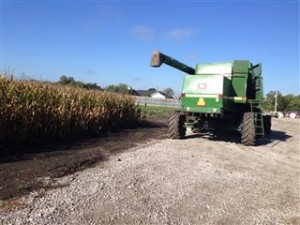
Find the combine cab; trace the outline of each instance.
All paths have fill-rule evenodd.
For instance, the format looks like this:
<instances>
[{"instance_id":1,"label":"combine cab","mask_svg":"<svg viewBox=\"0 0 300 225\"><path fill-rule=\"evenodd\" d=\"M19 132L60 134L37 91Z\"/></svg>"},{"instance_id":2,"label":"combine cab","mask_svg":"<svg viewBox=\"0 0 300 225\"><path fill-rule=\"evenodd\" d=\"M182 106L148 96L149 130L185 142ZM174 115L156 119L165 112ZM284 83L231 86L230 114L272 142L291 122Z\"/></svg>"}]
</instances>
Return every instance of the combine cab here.
<instances>
[{"instance_id":1,"label":"combine cab","mask_svg":"<svg viewBox=\"0 0 300 225\"><path fill-rule=\"evenodd\" d=\"M263 115L261 106L263 97L262 76L262 71L261 64L254 65L246 60L237 60L230 62L199 64L196 65L195 69L184 64L168 56L156 51L152 54L151 63L151 67L159 67L163 63L185 72L181 97L181 109L174 112L169 121L169 136L174 139L179 139L184 137L186 132L186 128L190 127L194 133L208 133L213 136L221 130L238 130L241 134L241 143L245 145L252 146L256 144L257 137L263 136L270 133L271 129L271 117Z\"/></svg>"}]
</instances>

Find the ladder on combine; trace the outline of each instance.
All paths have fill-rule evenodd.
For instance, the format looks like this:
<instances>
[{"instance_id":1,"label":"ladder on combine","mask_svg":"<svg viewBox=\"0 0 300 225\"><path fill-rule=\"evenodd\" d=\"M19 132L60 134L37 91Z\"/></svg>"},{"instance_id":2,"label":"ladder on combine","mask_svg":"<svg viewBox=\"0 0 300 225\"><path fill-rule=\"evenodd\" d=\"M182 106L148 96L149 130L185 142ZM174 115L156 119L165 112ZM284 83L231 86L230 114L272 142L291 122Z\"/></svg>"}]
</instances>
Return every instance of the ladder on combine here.
<instances>
[{"instance_id":1,"label":"ladder on combine","mask_svg":"<svg viewBox=\"0 0 300 225\"><path fill-rule=\"evenodd\" d=\"M262 110L262 101L263 97L262 84L262 78L260 74L254 77L255 84L255 99L252 99L249 101L250 105L251 112L255 113L255 134L259 136L263 136L265 135L264 122Z\"/></svg>"},{"instance_id":2,"label":"ladder on combine","mask_svg":"<svg viewBox=\"0 0 300 225\"><path fill-rule=\"evenodd\" d=\"M264 124L262 112L262 104L260 100L251 100L250 102L250 106L251 112L255 113L255 127L256 129L255 134L259 136L263 136L265 135Z\"/></svg>"}]
</instances>

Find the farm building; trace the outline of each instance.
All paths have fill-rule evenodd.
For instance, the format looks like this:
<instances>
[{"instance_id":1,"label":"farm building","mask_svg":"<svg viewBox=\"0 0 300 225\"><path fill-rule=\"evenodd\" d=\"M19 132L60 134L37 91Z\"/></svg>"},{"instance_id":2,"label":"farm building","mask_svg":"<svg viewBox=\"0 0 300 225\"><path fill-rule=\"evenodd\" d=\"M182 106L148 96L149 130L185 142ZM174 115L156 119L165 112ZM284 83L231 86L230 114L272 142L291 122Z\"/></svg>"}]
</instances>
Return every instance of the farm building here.
<instances>
[{"instance_id":1,"label":"farm building","mask_svg":"<svg viewBox=\"0 0 300 225\"><path fill-rule=\"evenodd\" d=\"M146 90L137 90L138 95L136 96L141 96L154 98L159 99L166 99L166 95L162 92L158 91Z\"/></svg>"}]
</instances>

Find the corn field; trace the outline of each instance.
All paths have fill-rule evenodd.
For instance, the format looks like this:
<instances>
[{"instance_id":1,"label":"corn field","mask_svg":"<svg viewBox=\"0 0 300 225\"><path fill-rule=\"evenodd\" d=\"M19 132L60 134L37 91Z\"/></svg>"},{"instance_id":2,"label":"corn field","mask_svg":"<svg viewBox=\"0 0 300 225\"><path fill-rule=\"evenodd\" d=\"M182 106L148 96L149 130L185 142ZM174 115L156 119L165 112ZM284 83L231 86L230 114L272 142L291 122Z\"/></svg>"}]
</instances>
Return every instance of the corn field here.
<instances>
[{"instance_id":1,"label":"corn field","mask_svg":"<svg viewBox=\"0 0 300 225\"><path fill-rule=\"evenodd\" d=\"M39 143L54 140L62 140L69 139L86 135L95 135L117 128L127 126L137 121L140 116L140 110L134 105L134 99L130 96L121 95L99 91L95 91L43 83L32 81L16 81L10 80L0 75L0 144L5 145L31 143Z\"/></svg>"}]
</instances>

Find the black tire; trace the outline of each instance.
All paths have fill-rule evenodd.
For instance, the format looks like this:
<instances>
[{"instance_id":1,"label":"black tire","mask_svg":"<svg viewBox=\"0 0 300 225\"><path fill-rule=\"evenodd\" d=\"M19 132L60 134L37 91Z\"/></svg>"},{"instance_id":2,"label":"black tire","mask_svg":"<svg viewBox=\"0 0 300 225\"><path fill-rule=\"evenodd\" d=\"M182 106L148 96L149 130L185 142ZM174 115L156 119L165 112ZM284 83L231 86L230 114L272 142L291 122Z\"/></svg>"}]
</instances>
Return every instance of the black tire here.
<instances>
[{"instance_id":1,"label":"black tire","mask_svg":"<svg viewBox=\"0 0 300 225\"><path fill-rule=\"evenodd\" d=\"M168 134L171 139L179 139L183 138L186 134L186 129L184 125L184 123L186 119L185 115L181 115L177 112L176 112L172 114L168 122Z\"/></svg>"},{"instance_id":2,"label":"black tire","mask_svg":"<svg viewBox=\"0 0 300 225\"><path fill-rule=\"evenodd\" d=\"M264 126L265 134L268 135L271 133L271 116L267 115L265 116L264 117Z\"/></svg>"},{"instance_id":3,"label":"black tire","mask_svg":"<svg viewBox=\"0 0 300 225\"><path fill-rule=\"evenodd\" d=\"M243 123L241 133L241 142L243 145L250 146L255 146L256 142L255 125L255 114L251 112L245 112L243 116Z\"/></svg>"}]
</instances>

